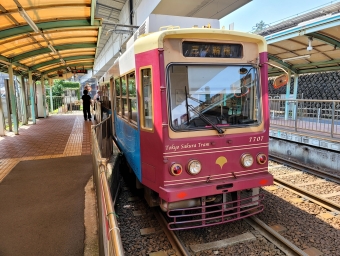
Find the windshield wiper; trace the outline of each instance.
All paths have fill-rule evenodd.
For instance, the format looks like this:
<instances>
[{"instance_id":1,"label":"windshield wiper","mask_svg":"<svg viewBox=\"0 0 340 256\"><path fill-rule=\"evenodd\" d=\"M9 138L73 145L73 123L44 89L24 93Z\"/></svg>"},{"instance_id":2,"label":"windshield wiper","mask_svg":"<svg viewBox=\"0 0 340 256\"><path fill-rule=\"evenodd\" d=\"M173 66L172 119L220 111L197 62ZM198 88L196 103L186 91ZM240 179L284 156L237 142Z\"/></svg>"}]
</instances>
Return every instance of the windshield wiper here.
<instances>
[{"instance_id":1,"label":"windshield wiper","mask_svg":"<svg viewBox=\"0 0 340 256\"><path fill-rule=\"evenodd\" d=\"M199 116L199 118L200 118L205 122L210 125L216 130L217 130L219 134L223 134L225 132L222 129L217 126L202 113L194 108L192 105L187 105L190 109L193 112Z\"/></svg>"},{"instance_id":2,"label":"windshield wiper","mask_svg":"<svg viewBox=\"0 0 340 256\"><path fill-rule=\"evenodd\" d=\"M186 113L188 122L189 124L189 107L191 111L198 115L201 119L202 120L213 127L214 129L218 131L219 134L223 134L225 132L220 128L218 127L204 115L199 111L194 108L193 106L188 104L188 98L187 89L185 85L185 89L186 105ZM193 97L188 97L191 98Z\"/></svg>"}]
</instances>

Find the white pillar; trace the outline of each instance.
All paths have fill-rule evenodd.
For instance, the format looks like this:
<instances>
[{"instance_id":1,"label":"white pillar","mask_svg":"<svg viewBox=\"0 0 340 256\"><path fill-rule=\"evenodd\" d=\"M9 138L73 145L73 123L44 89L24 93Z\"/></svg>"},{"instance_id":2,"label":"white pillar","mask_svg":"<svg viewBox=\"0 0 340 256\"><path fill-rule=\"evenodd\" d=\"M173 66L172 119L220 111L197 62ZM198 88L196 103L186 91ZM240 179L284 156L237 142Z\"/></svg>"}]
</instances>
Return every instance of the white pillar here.
<instances>
[{"instance_id":1,"label":"white pillar","mask_svg":"<svg viewBox=\"0 0 340 256\"><path fill-rule=\"evenodd\" d=\"M11 114L13 122L14 133L16 134L20 134L18 132L18 124L17 107L17 103L15 90L14 81L14 77L12 64L11 63L8 67L9 81L9 89L11 106L11 110L12 114Z\"/></svg>"},{"instance_id":2,"label":"white pillar","mask_svg":"<svg viewBox=\"0 0 340 256\"><path fill-rule=\"evenodd\" d=\"M18 76L19 86L18 85L19 93L20 103L20 107L22 118L22 122L23 124L27 124L28 123L27 116L26 100L25 85L25 81L23 76Z\"/></svg>"},{"instance_id":3,"label":"white pillar","mask_svg":"<svg viewBox=\"0 0 340 256\"><path fill-rule=\"evenodd\" d=\"M5 134L5 121L4 114L2 108L2 100L3 100L1 96L0 98L0 136L4 136Z\"/></svg>"},{"instance_id":4,"label":"white pillar","mask_svg":"<svg viewBox=\"0 0 340 256\"><path fill-rule=\"evenodd\" d=\"M44 78L42 75L41 79L40 84L36 84L37 103L38 113L38 117L42 117L46 118L46 113L45 102L44 83Z\"/></svg>"},{"instance_id":5,"label":"white pillar","mask_svg":"<svg viewBox=\"0 0 340 256\"><path fill-rule=\"evenodd\" d=\"M288 70L288 82L286 86L286 95L285 100L286 98L285 105L285 120L288 120L289 114L289 107L288 109L289 105L288 102L290 94L290 90L291 76L291 70Z\"/></svg>"},{"instance_id":6,"label":"white pillar","mask_svg":"<svg viewBox=\"0 0 340 256\"><path fill-rule=\"evenodd\" d=\"M52 114L53 112L53 102L52 91L53 83L53 79L49 78L50 94L49 92L50 98L50 110Z\"/></svg>"},{"instance_id":7,"label":"white pillar","mask_svg":"<svg viewBox=\"0 0 340 256\"><path fill-rule=\"evenodd\" d=\"M32 75L32 71L29 71L28 73L29 79L30 95L31 112L31 116L32 118L33 124L36 124L36 120L35 107L35 98L33 84Z\"/></svg>"},{"instance_id":8,"label":"white pillar","mask_svg":"<svg viewBox=\"0 0 340 256\"><path fill-rule=\"evenodd\" d=\"M300 75L296 74L294 76L294 88L293 97L296 101L297 98L298 84L298 82L299 76ZM295 121L296 118L296 114L297 104L299 103L295 102L296 105L295 106L293 110L293 115Z\"/></svg>"}]
</instances>

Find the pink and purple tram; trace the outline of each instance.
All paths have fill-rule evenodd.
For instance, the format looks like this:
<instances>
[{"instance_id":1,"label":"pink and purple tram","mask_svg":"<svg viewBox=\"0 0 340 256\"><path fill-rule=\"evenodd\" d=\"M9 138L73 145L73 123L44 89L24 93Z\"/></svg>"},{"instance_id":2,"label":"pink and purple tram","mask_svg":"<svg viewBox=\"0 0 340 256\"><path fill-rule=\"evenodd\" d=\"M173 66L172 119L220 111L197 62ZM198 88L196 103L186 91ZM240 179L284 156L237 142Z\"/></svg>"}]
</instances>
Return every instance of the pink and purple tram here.
<instances>
[{"instance_id":1,"label":"pink and purple tram","mask_svg":"<svg viewBox=\"0 0 340 256\"><path fill-rule=\"evenodd\" d=\"M263 210L262 197L259 187L273 184L273 177L268 172L268 150L269 130L267 72L267 44L262 36L220 29L204 28L181 28L171 27L157 32L142 35L127 44L127 49L115 62L107 73L111 75L110 90L114 138L125 157L137 180L144 188L144 196L150 206L158 206L169 215L169 229L189 229L230 222L256 214Z\"/></svg>"}]
</instances>

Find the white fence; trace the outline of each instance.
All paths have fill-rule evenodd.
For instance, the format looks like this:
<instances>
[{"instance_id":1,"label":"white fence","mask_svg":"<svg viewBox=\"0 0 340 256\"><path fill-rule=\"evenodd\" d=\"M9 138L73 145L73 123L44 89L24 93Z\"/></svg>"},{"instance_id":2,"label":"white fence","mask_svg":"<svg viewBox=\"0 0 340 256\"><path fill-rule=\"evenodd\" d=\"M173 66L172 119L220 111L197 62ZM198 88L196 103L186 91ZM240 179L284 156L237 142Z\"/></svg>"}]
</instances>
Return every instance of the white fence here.
<instances>
[{"instance_id":1,"label":"white fence","mask_svg":"<svg viewBox=\"0 0 340 256\"><path fill-rule=\"evenodd\" d=\"M311 131L322 134L322 135L332 137L340 135L340 100L302 100L271 99L269 100L270 118L270 124L272 125L284 127L288 128L292 128L296 131L300 131L304 130Z\"/></svg>"}]
</instances>

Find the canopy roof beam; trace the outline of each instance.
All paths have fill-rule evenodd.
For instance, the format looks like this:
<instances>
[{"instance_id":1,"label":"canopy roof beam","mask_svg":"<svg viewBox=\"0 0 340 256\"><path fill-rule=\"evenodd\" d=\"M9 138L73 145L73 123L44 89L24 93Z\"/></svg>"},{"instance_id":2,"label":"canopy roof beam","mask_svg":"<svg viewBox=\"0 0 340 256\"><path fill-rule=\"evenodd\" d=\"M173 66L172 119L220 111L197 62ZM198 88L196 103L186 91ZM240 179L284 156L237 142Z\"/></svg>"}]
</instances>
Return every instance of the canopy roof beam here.
<instances>
[{"instance_id":1,"label":"canopy roof beam","mask_svg":"<svg viewBox=\"0 0 340 256\"><path fill-rule=\"evenodd\" d=\"M310 33L305 36L310 36L326 43L335 47L340 48L340 43L339 41L327 36L317 32L312 32L314 33Z\"/></svg>"},{"instance_id":2,"label":"canopy roof beam","mask_svg":"<svg viewBox=\"0 0 340 256\"><path fill-rule=\"evenodd\" d=\"M273 61L281 65L282 66L283 66L297 74L298 74L298 70L297 70L291 65L285 62L284 62L280 59L274 56L275 55L268 54L268 58Z\"/></svg>"},{"instance_id":3,"label":"canopy roof beam","mask_svg":"<svg viewBox=\"0 0 340 256\"><path fill-rule=\"evenodd\" d=\"M65 71L67 66L69 67L88 66L93 66L93 62L79 62L81 63L77 63L69 64L64 67L59 67L47 70L41 73L42 74L44 75L55 72L56 71L65 69ZM91 68L84 68L87 69L93 69Z\"/></svg>"},{"instance_id":4,"label":"canopy roof beam","mask_svg":"<svg viewBox=\"0 0 340 256\"><path fill-rule=\"evenodd\" d=\"M31 67L31 70L35 70L41 67L46 66L57 63L61 62L60 61L59 59L54 59L49 61L40 63ZM81 56L64 57L64 61L79 60L84 59L88 59L95 58L95 55L79 55Z\"/></svg>"},{"instance_id":5,"label":"canopy roof beam","mask_svg":"<svg viewBox=\"0 0 340 256\"><path fill-rule=\"evenodd\" d=\"M70 28L75 28L90 27L93 28L93 26L97 27L101 26L101 20L94 19L94 25L91 27L91 24L89 20L85 19L80 19L78 20L63 20L47 22L37 23L37 26L44 31L45 30L55 29ZM12 28L6 30L2 30L0 34L0 40L11 37L29 33L33 33L33 29L28 25Z\"/></svg>"},{"instance_id":6,"label":"canopy roof beam","mask_svg":"<svg viewBox=\"0 0 340 256\"><path fill-rule=\"evenodd\" d=\"M39 55L41 54L50 53L51 51L48 47L44 48L28 52L18 55L12 58L13 63L14 62L17 62L24 59ZM59 45L53 47L58 51L70 49L89 48L94 48L96 47L96 43L80 43L76 44L71 44Z\"/></svg>"},{"instance_id":7,"label":"canopy roof beam","mask_svg":"<svg viewBox=\"0 0 340 256\"><path fill-rule=\"evenodd\" d=\"M338 14L322 20L317 20L308 24L307 24L303 27L295 27L282 31L266 36L265 37L267 44L271 44L296 37L309 34L312 33L317 32L324 29L335 27L340 25L340 15Z\"/></svg>"}]
</instances>

